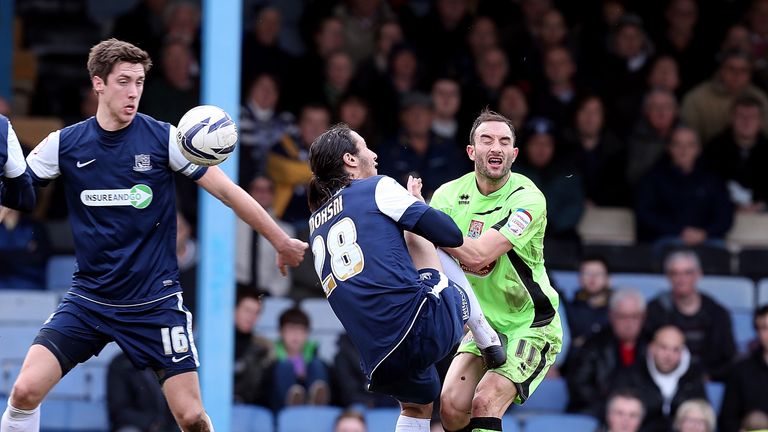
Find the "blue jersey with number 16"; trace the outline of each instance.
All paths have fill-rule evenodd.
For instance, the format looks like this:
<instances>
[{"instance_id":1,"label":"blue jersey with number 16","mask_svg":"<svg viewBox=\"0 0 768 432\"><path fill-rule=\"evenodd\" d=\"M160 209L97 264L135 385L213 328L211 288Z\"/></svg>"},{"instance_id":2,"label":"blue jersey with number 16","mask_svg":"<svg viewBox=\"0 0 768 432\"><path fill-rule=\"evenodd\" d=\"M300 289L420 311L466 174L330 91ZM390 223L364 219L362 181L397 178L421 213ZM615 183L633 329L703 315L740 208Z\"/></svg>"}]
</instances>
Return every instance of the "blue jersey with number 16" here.
<instances>
[{"instance_id":1,"label":"blue jersey with number 16","mask_svg":"<svg viewBox=\"0 0 768 432\"><path fill-rule=\"evenodd\" d=\"M429 206L416 199L394 180L385 176L376 176L354 181L337 193L310 217L310 239L315 268L331 306L361 354L364 372L369 376L376 367L406 336L423 304L429 289L420 283L419 276L410 256L403 237L403 230L412 230Z\"/></svg>"}]
</instances>

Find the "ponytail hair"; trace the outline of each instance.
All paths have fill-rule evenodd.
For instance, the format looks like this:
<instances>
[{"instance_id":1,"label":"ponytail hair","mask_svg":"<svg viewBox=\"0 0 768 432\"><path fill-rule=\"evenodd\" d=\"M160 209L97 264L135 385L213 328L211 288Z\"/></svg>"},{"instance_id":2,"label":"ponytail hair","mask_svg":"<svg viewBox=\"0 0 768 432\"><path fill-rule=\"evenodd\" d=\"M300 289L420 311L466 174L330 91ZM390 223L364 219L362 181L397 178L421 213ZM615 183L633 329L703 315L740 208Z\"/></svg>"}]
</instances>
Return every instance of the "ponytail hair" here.
<instances>
[{"instance_id":1,"label":"ponytail hair","mask_svg":"<svg viewBox=\"0 0 768 432\"><path fill-rule=\"evenodd\" d=\"M309 155L310 167L313 175L308 188L308 202L310 210L314 212L329 200L337 191L351 183L350 175L346 170L343 158L345 154L357 155L359 151L352 136L352 130L344 122L336 125L315 139L310 148Z\"/></svg>"}]
</instances>

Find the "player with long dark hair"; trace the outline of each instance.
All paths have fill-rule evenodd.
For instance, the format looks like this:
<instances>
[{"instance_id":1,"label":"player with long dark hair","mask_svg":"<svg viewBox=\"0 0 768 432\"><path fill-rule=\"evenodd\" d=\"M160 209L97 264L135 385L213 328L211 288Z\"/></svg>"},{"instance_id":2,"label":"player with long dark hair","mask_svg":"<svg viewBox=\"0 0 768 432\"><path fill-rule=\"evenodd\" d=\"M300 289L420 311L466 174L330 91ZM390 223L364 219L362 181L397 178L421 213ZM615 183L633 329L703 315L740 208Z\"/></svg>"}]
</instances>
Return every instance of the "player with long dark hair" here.
<instances>
[{"instance_id":1,"label":"player with long dark hair","mask_svg":"<svg viewBox=\"0 0 768 432\"><path fill-rule=\"evenodd\" d=\"M455 263L443 253L446 261L442 263L434 247L457 247L463 243L461 233L447 215L426 205L420 194L421 180L410 178L407 190L388 177L377 175L376 154L369 149L361 136L344 125L338 125L317 138L310 148L310 165L314 176L309 189L310 206L313 211L310 221L310 240L316 270L330 304L361 356L361 363L371 391L394 396L403 408L395 431L428 431L433 402L439 394L440 382L434 364L450 354L463 335L464 324L468 323L489 367L497 367L507 360L500 338L486 321L471 289ZM462 276L459 280L451 281L443 274L443 268L451 266Z\"/></svg>"}]
</instances>

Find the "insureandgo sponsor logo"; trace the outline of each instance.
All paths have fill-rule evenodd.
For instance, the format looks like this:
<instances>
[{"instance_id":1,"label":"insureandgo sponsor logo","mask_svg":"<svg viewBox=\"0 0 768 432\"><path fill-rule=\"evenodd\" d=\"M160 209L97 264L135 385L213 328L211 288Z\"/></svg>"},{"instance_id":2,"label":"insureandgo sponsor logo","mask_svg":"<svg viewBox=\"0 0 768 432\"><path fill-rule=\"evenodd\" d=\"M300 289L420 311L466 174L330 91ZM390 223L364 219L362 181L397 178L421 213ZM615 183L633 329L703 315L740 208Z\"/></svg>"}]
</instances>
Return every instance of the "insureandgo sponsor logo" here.
<instances>
[{"instance_id":1,"label":"insureandgo sponsor logo","mask_svg":"<svg viewBox=\"0 0 768 432\"><path fill-rule=\"evenodd\" d=\"M84 205L93 207L114 206L131 206L138 209L143 209L149 206L153 197L152 189L148 186L143 184L138 184L129 189L114 189L92 190L83 190L80 195L81 201Z\"/></svg>"}]
</instances>

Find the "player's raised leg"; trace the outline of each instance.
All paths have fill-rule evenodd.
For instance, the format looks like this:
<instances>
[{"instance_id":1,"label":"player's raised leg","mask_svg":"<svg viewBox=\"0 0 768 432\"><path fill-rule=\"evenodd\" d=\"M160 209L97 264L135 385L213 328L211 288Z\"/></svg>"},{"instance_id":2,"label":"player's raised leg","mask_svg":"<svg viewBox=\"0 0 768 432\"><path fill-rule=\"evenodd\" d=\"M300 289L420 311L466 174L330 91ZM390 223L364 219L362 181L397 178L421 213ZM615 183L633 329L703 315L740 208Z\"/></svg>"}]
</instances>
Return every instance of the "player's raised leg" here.
<instances>
[{"instance_id":1,"label":"player's raised leg","mask_svg":"<svg viewBox=\"0 0 768 432\"><path fill-rule=\"evenodd\" d=\"M405 239L411 256L417 269L432 268L443 272L447 267L456 278L455 281L448 273L448 278L461 287L469 302L470 316L467 323L475 338L475 342L481 350L483 357L488 368L494 368L506 363L506 352L501 340L496 332L489 324L485 318L478 301L469 283L460 268L445 252L436 250L433 244L427 240L413 233L405 232ZM422 201L421 191L422 183L421 179L409 176L407 183L407 190Z\"/></svg>"},{"instance_id":2,"label":"player's raised leg","mask_svg":"<svg viewBox=\"0 0 768 432\"><path fill-rule=\"evenodd\" d=\"M163 390L167 400L170 409L181 429L185 432L213 432L214 429L210 419L203 408L198 376L197 372L191 371L169 377L163 384Z\"/></svg>"},{"instance_id":3,"label":"player's raised leg","mask_svg":"<svg viewBox=\"0 0 768 432\"><path fill-rule=\"evenodd\" d=\"M438 248L437 255L442 267L442 270L449 279L461 287L464 291L470 304L470 316L467 324L472 332L476 343L481 352L487 367L491 369L498 367L504 364L506 360L506 354L505 341L500 340L504 336L495 331L490 325L486 319L479 302L472 287L463 271L457 263L447 253Z\"/></svg>"},{"instance_id":4,"label":"player's raised leg","mask_svg":"<svg viewBox=\"0 0 768 432\"><path fill-rule=\"evenodd\" d=\"M30 347L19 375L14 383L7 406L0 422L0 432L37 432L40 428L40 404L47 394L62 377L61 367L56 357L44 346L35 344Z\"/></svg>"}]
</instances>

